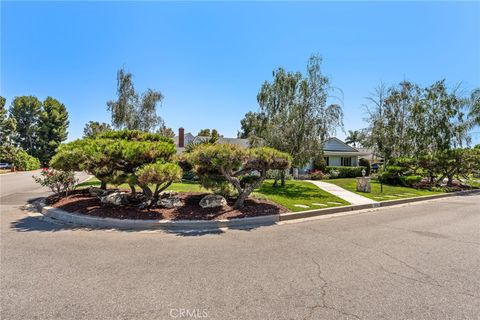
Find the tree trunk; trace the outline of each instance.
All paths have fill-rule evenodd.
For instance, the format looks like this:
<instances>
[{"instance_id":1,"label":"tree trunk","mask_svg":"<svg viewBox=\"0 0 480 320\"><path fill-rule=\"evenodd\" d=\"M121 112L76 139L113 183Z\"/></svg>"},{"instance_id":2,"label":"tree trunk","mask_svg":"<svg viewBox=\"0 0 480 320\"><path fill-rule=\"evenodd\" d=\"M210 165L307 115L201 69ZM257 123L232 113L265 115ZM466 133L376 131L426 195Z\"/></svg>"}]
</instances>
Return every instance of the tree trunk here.
<instances>
[{"instance_id":1,"label":"tree trunk","mask_svg":"<svg viewBox=\"0 0 480 320\"><path fill-rule=\"evenodd\" d=\"M240 194L239 195L234 205L234 209L240 209L244 207L244 203L245 201L248 197L250 193L245 191Z\"/></svg>"},{"instance_id":2,"label":"tree trunk","mask_svg":"<svg viewBox=\"0 0 480 320\"><path fill-rule=\"evenodd\" d=\"M129 185L129 186L131 190L132 195L135 196L136 196L136 192L135 185Z\"/></svg>"},{"instance_id":3,"label":"tree trunk","mask_svg":"<svg viewBox=\"0 0 480 320\"><path fill-rule=\"evenodd\" d=\"M257 187L261 185L265 178L266 173L264 172L263 172L260 178L245 189L240 191L238 197L234 205L235 210L236 209L240 209L244 207L244 203L245 201L248 197Z\"/></svg>"},{"instance_id":4,"label":"tree trunk","mask_svg":"<svg viewBox=\"0 0 480 320\"><path fill-rule=\"evenodd\" d=\"M285 170L281 170L280 179L281 177L281 187L284 187L285 186L285 182L286 178Z\"/></svg>"},{"instance_id":5,"label":"tree trunk","mask_svg":"<svg viewBox=\"0 0 480 320\"><path fill-rule=\"evenodd\" d=\"M453 176L450 176L449 174L448 179L447 186L452 186L453 184Z\"/></svg>"},{"instance_id":6,"label":"tree trunk","mask_svg":"<svg viewBox=\"0 0 480 320\"><path fill-rule=\"evenodd\" d=\"M100 189L105 190L107 189L107 182L103 181L101 181L101 184Z\"/></svg>"},{"instance_id":7,"label":"tree trunk","mask_svg":"<svg viewBox=\"0 0 480 320\"><path fill-rule=\"evenodd\" d=\"M143 193L147 199L152 199L153 195L153 194L150 188L146 185L140 185L141 189L142 189Z\"/></svg>"},{"instance_id":8,"label":"tree trunk","mask_svg":"<svg viewBox=\"0 0 480 320\"><path fill-rule=\"evenodd\" d=\"M172 181L169 181L161 187L160 188L160 184L157 184L156 187L153 197L156 200L154 201L158 200L159 194L166 189L172 184Z\"/></svg>"}]
</instances>

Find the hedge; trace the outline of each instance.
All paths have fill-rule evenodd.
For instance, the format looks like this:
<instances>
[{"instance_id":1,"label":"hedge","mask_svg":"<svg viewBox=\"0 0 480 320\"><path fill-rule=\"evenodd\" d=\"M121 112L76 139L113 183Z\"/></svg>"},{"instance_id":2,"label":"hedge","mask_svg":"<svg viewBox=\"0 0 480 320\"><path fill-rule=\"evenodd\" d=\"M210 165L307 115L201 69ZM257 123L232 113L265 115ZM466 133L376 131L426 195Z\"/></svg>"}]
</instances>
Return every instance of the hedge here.
<instances>
[{"instance_id":1,"label":"hedge","mask_svg":"<svg viewBox=\"0 0 480 320\"><path fill-rule=\"evenodd\" d=\"M27 171L39 169L41 165L39 159L36 158L30 155L26 152L23 150L19 149L15 155L14 164L18 170Z\"/></svg>"},{"instance_id":2,"label":"hedge","mask_svg":"<svg viewBox=\"0 0 480 320\"><path fill-rule=\"evenodd\" d=\"M326 167L326 171L330 176L330 178L350 178L361 177L362 175L362 170L365 169L366 171L366 167L360 166L353 167L339 166L328 166ZM337 171L339 175L332 174L332 171Z\"/></svg>"}]
</instances>

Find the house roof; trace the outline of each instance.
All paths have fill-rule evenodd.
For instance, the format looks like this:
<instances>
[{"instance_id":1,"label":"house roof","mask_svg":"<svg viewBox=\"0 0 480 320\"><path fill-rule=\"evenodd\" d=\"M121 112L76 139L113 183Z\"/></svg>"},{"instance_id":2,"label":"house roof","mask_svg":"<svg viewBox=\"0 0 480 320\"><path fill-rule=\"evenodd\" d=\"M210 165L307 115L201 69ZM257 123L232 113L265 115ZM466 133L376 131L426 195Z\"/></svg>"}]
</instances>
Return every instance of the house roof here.
<instances>
[{"instance_id":1,"label":"house roof","mask_svg":"<svg viewBox=\"0 0 480 320\"><path fill-rule=\"evenodd\" d=\"M324 145L323 149L324 151L337 152L346 152L359 153L359 150L356 149L346 144L346 143L335 137L330 137L332 138L327 139Z\"/></svg>"},{"instance_id":2,"label":"house roof","mask_svg":"<svg viewBox=\"0 0 480 320\"><path fill-rule=\"evenodd\" d=\"M249 143L248 139L232 138L219 137L217 142L221 144L232 144L247 148L249 147ZM206 136L194 136L190 133L186 133L185 136L184 144L185 146L192 142L195 143L204 141L208 139L210 139L210 137ZM175 136L174 139L175 144L178 149L178 136Z\"/></svg>"}]
</instances>

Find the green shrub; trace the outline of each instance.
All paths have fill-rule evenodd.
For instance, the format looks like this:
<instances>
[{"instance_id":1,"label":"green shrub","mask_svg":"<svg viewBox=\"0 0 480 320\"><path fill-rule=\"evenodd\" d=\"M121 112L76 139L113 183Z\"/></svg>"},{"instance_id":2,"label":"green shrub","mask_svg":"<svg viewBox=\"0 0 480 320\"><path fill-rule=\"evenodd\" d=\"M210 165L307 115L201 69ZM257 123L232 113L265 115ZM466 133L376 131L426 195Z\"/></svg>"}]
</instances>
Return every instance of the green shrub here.
<instances>
[{"instance_id":1,"label":"green shrub","mask_svg":"<svg viewBox=\"0 0 480 320\"><path fill-rule=\"evenodd\" d=\"M62 196L67 196L69 192L74 190L79 180L74 177L74 172L70 171L43 170L40 177L33 176L34 180L41 185L48 188L57 195Z\"/></svg>"},{"instance_id":2,"label":"green shrub","mask_svg":"<svg viewBox=\"0 0 480 320\"><path fill-rule=\"evenodd\" d=\"M407 176L400 176L399 179L400 183L404 186L411 187L409 186L414 186L422 180L422 176L416 175L409 175Z\"/></svg>"},{"instance_id":3,"label":"green shrub","mask_svg":"<svg viewBox=\"0 0 480 320\"><path fill-rule=\"evenodd\" d=\"M326 166L327 168L326 162L322 154L321 156L317 156L314 160L313 164L314 170L318 170L324 172L326 172Z\"/></svg>"},{"instance_id":4,"label":"green shrub","mask_svg":"<svg viewBox=\"0 0 480 320\"><path fill-rule=\"evenodd\" d=\"M322 172L323 171L318 170L313 172L310 174L310 179L313 180L323 180L325 179L325 175L327 175Z\"/></svg>"},{"instance_id":5,"label":"green shrub","mask_svg":"<svg viewBox=\"0 0 480 320\"><path fill-rule=\"evenodd\" d=\"M354 167L334 166L329 166L326 168L326 172L332 177L330 178L350 178L361 177L362 175L362 170L367 168L360 166Z\"/></svg>"},{"instance_id":6,"label":"green shrub","mask_svg":"<svg viewBox=\"0 0 480 320\"><path fill-rule=\"evenodd\" d=\"M19 170L26 171L35 170L40 168L41 166L39 159L36 158L30 155L25 151L21 149L19 149L15 156L14 164Z\"/></svg>"},{"instance_id":7,"label":"green shrub","mask_svg":"<svg viewBox=\"0 0 480 320\"><path fill-rule=\"evenodd\" d=\"M370 176L371 172L371 166L370 161L364 158L360 158L359 161L359 166L364 167L365 167L366 172L366 176Z\"/></svg>"}]
</instances>

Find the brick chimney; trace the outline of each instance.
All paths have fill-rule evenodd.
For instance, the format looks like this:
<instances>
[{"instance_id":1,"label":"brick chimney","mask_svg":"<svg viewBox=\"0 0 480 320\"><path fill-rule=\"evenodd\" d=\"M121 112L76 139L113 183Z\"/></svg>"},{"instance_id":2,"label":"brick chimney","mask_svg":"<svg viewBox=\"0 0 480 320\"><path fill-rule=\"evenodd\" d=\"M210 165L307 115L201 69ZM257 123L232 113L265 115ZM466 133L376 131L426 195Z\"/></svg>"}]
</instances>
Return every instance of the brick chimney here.
<instances>
[{"instance_id":1,"label":"brick chimney","mask_svg":"<svg viewBox=\"0 0 480 320\"><path fill-rule=\"evenodd\" d=\"M184 132L184 128L182 127L181 126L178 130L178 146L179 148L183 148L184 146L184 144L185 140L184 142L185 137Z\"/></svg>"}]
</instances>

